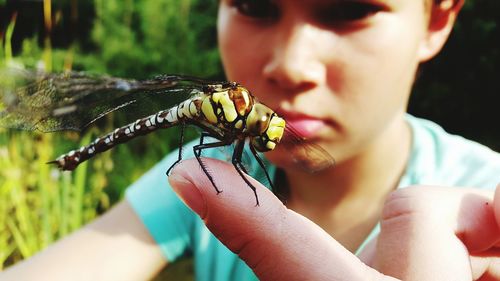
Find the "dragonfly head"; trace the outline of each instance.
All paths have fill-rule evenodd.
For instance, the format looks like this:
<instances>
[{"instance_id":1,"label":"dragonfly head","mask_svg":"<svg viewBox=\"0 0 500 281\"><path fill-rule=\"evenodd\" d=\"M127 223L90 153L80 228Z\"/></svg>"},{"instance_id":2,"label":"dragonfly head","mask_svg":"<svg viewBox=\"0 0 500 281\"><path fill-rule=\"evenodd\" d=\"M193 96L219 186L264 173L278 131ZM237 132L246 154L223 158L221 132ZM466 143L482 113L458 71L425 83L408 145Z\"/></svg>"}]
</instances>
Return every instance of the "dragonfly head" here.
<instances>
[{"instance_id":1,"label":"dragonfly head","mask_svg":"<svg viewBox=\"0 0 500 281\"><path fill-rule=\"evenodd\" d=\"M272 151L280 141L283 135L285 126L285 120L277 115L273 110L262 104L256 103L247 117L246 122L246 127L251 137L251 143L254 148L261 152Z\"/></svg>"}]
</instances>

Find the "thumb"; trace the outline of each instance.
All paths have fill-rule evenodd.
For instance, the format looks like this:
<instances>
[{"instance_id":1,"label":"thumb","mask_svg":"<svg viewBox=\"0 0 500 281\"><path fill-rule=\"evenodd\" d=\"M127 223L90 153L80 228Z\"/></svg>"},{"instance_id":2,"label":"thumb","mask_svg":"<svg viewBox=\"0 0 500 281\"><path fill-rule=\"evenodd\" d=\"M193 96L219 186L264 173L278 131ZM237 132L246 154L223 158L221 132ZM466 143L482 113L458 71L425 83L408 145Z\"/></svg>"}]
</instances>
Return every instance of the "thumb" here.
<instances>
[{"instance_id":1,"label":"thumb","mask_svg":"<svg viewBox=\"0 0 500 281\"><path fill-rule=\"evenodd\" d=\"M211 183L201 169L197 161L192 159L183 161L173 170L169 180L174 189L188 206L200 216L213 234L231 250L239 255L254 271L260 280L363 280L380 274L362 263L358 258L344 248L322 229L304 217L286 208L269 190L248 176L249 181L256 187L260 205L256 206L253 192L231 165L225 162L213 159L204 158L204 162L217 186L222 192L218 194Z\"/></svg>"}]
</instances>

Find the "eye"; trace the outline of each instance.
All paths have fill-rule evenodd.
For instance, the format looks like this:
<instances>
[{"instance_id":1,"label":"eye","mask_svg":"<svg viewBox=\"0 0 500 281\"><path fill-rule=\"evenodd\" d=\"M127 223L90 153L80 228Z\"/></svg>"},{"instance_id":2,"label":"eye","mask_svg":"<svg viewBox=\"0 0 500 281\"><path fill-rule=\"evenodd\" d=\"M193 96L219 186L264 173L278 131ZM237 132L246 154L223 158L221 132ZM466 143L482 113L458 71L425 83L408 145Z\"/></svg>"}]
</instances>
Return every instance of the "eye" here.
<instances>
[{"instance_id":1,"label":"eye","mask_svg":"<svg viewBox=\"0 0 500 281\"><path fill-rule=\"evenodd\" d=\"M279 9L277 5L273 1L269 0L233 0L231 5L237 9L239 13L247 17L255 19L267 20L274 19L279 17Z\"/></svg>"},{"instance_id":2,"label":"eye","mask_svg":"<svg viewBox=\"0 0 500 281\"><path fill-rule=\"evenodd\" d=\"M366 2L340 1L342 2L335 3L324 9L318 10L316 17L320 23L329 25L336 24L343 24L358 23L368 19L373 16L379 12L386 10L383 6L371 3Z\"/></svg>"}]
</instances>

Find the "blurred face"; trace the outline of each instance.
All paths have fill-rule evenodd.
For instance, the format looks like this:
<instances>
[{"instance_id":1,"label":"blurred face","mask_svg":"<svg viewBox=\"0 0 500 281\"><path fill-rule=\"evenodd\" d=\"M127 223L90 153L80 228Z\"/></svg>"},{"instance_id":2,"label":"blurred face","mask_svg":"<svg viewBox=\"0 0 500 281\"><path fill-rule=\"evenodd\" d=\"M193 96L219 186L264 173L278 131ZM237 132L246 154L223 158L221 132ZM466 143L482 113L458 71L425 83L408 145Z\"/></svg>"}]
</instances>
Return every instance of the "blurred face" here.
<instances>
[{"instance_id":1,"label":"blurred face","mask_svg":"<svg viewBox=\"0 0 500 281\"><path fill-rule=\"evenodd\" d=\"M323 146L338 162L354 157L386 135L397 122L402 123L415 73L420 61L419 50L426 33L427 26L424 0L259 0L220 0L218 26L219 44L225 70L229 80L236 81L248 88L262 102L275 110L310 141ZM267 156L279 166L286 166L287 151L278 150Z\"/></svg>"}]
</instances>

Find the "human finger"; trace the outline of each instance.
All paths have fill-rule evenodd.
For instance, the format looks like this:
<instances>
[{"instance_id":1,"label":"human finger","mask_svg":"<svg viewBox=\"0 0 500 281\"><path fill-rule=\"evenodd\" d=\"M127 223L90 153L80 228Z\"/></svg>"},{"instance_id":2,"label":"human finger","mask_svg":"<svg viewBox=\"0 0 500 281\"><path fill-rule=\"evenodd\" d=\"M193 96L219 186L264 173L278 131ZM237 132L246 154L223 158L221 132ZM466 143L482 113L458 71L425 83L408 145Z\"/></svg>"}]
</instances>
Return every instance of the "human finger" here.
<instances>
[{"instance_id":1,"label":"human finger","mask_svg":"<svg viewBox=\"0 0 500 281\"><path fill-rule=\"evenodd\" d=\"M381 231L377 241L377 247L375 252L374 265L377 270L404 280L471 280L472 273L470 267L469 254L461 241L455 234L455 227L457 222L455 213L449 210L457 203L447 190L440 189L436 187L427 187L419 186L405 188L391 194L387 200L383 211L381 223Z\"/></svg>"},{"instance_id":2,"label":"human finger","mask_svg":"<svg viewBox=\"0 0 500 281\"><path fill-rule=\"evenodd\" d=\"M223 191L218 194L195 160L184 160L173 170L169 179L172 186L188 206L198 213L210 230L230 249L241 257L254 271L260 280L353 280L382 279L383 276L364 264L354 255L348 251L317 225L304 217L288 209L267 189L251 178L247 178L256 188L260 203L256 207L253 193L232 166L227 163L212 159L203 159L209 169L217 186Z\"/></svg>"}]
</instances>

